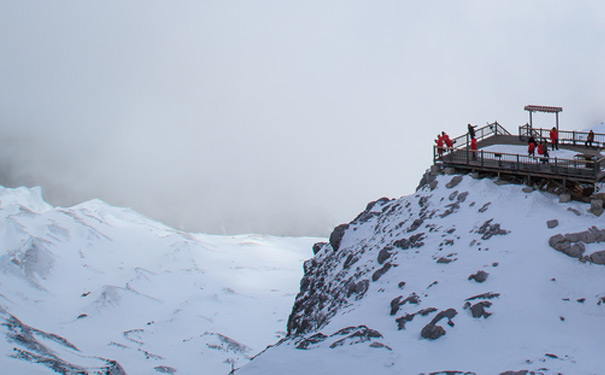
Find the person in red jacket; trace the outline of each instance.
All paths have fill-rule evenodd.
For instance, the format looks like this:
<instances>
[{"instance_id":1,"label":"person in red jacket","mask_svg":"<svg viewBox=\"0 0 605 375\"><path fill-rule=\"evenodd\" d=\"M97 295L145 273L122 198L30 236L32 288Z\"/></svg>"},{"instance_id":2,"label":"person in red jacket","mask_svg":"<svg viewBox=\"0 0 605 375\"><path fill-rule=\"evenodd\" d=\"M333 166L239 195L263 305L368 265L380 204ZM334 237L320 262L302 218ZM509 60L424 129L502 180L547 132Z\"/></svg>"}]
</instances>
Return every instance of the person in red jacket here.
<instances>
[{"instance_id":1,"label":"person in red jacket","mask_svg":"<svg viewBox=\"0 0 605 375\"><path fill-rule=\"evenodd\" d=\"M449 149L453 148L453 142L447 134L443 131L442 132L442 137L444 141L447 148Z\"/></svg>"},{"instance_id":2,"label":"person in red jacket","mask_svg":"<svg viewBox=\"0 0 605 375\"><path fill-rule=\"evenodd\" d=\"M553 148L553 150L557 150L559 149L558 145L558 141L559 135L558 131L554 126L550 131L550 136Z\"/></svg>"},{"instance_id":3,"label":"person in red jacket","mask_svg":"<svg viewBox=\"0 0 605 375\"><path fill-rule=\"evenodd\" d=\"M536 147L534 142L530 142L528 146L528 156L535 156L535 149Z\"/></svg>"},{"instance_id":4,"label":"person in red jacket","mask_svg":"<svg viewBox=\"0 0 605 375\"><path fill-rule=\"evenodd\" d=\"M439 133L437 137L438 138L434 141L437 145L437 149L439 157L441 157L444 151L444 142L443 138Z\"/></svg>"},{"instance_id":5,"label":"person in red jacket","mask_svg":"<svg viewBox=\"0 0 605 375\"><path fill-rule=\"evenodd\" d=\"M471 145L472 159L476 160L477 158L477 140L474 136L471 141Z\"/></svg>"}]
</instances>

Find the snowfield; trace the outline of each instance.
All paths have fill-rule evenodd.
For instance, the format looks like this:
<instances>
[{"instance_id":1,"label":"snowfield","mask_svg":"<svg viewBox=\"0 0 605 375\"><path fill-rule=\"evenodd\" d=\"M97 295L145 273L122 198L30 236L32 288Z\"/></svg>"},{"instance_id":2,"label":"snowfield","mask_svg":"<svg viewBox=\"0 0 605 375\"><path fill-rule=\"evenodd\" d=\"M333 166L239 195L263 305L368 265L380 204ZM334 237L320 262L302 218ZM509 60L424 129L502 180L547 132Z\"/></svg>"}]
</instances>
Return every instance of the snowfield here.
<instances>
[{"instance_id":1,"label":"snowfield","mask_svg":"<svg viewBox=\"0 0 605 375\"><path fill-rule=\"evenodd\" d=\"M69 208L53 207L43 200L39 188L0 188L0 239L2 246L0 258L0 366L2 374L154 374L228 374L232 362L237 368L268 345L285 336L286 321L299 286L303 261L312 255L312 246L319 238L289 238L258 235L220 236L184 233L153 221L129 209L113 207L97 199Z\"/></svg>"},{"instance_id":2,"label":"snowfield","mask_svg":"<svg viewBox=\"0 0 605 375\"><path fill-rule=\"evenodd\" d=\"M560 203L558 196L518 185L500 185L489 179L476 180L470 177L440 175L423 186L413 195L394 200L382 199L372 204L352 222L337 228L326 245L305 266L305 275L288 324L288 337L262 353L239 371L241 375L304 374L600 374L605 373L605 337L601 328L605 322L605 252L605 227L603 219L588 212L590 205L578 202Z\"/></svg>"}]
</instances>

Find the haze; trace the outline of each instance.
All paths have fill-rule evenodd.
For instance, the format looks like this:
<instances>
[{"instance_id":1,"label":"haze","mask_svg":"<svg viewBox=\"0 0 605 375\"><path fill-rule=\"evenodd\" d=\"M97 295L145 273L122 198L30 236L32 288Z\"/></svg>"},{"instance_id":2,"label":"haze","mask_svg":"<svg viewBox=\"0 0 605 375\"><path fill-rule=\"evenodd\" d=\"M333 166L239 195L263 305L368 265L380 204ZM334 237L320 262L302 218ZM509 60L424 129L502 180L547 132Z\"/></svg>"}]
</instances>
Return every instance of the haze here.
<instances>
[{"instance_id":1,"label":"haze","mask_svg":"<svg viewBox=\"0 0 605 375\"><path fill-rule=\"evenodd\" d=\"M442 129L453 135L464 134L467 123L482 124L496 120L512 132L528 121L525 104L562 106L561 128L584 129L604 121L605 2L597 1L229 1L161 1L157 0L51 1L18 0L0 2L0 185L40 185L51 204L68 206L97 197L113 205L126 206L175 227L190 231L222 234L259 233L298 235L327 235L336 224L349 221L373 199L411 194L431 161L433 139ZM545 114L533 117L537 126L552 127L554 118Z\"/></svg>"}]
</instances>

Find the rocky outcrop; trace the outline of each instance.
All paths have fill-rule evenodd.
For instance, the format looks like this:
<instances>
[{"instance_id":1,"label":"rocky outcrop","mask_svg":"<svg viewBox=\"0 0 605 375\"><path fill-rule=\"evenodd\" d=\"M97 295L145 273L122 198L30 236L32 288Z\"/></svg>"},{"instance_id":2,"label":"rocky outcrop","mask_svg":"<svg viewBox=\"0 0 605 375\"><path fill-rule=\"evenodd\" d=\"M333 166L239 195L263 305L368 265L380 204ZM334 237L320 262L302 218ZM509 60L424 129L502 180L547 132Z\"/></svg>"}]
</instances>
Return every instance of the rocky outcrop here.
<instances>
[{"instance_id":1,"label":"rocky outcrop","mask_svg":"<svg viewBox=\"0 0 605 375\"><path fill-rule=\"evenodd\" d=\"M447 323L450 327L454 326L453 318L457 315L457 311L453 308L449 308L449 309L442 311L428 324L423 328L421 332L421 336L426 339L435 340L442 336L446 334L445 328L436 324L441 320L447 317Z\"/></svg>"},{"instance_id":2,"label":"rocky outcrop","mask_svg":"<svg viewBox=\"0 0 605 375\"><path fill-rule=\"evenodd\" d=\"M486 281L489 275L490 274L482 270L481 270L476 273L469 276L468 279L469 280L473 280L479 283L482 283Z\"/></svg>"},{"instance_id":3,"label":"rocky outcrop","mask_svg":"<svg viewBox=\"0 0 605 375\"><path fill-rule=\"evenodd\" d=\"M605 264L605 251L597 251L587 256L583 256L586 250L586 244L598 243L605 242L605 231L594 226L585 231L564 234L557 234L549 238L549 244L552 248L569 256L578 259L583 262L587 262L600 265Z\"/></svg>"},{"instance_id":4,"label":"rocky outcrop","mask_svg":"<svg viewBox=\"0 0 605 375\"><path fill-rule=\"evenodd\" d=\"M338 226L337 226L330 235L329 240L329 242L335 252L339 250L342 239L346 231L349 228L349 224L342 224Z\"/></svg>"}]
</instances>

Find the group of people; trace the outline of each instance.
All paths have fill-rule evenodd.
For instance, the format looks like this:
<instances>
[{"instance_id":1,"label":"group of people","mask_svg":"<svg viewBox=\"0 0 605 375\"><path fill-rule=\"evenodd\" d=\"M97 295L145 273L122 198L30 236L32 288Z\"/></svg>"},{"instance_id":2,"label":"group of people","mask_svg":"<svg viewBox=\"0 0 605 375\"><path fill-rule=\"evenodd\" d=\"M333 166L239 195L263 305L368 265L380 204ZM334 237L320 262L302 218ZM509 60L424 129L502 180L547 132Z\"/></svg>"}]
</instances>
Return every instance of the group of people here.
<instances>
[{"instance_id":1,"label":"group of people","mask_svg":"<svg viewBox=\"0 0 605 375\"><path fill-rule=\"evenodd\" d=\"M437 149L439 157L441 157L445 150L453 150L454 141L451 140L448 134L443 131L439 134L438 134L435 142L437 145ZM468 123L468 128L469 136L471 140L470 144L472 153L472 158L476 160L477 146L477 140L475 136L475 131L474 129L477 125L474 126Z\"/></svg>"},{"instance_id":2,"label":"group of people","mask_svg":"<svg viewBox=\"0 0 605 375\"><path fill-rule=\"evenodd\" d=\"M538 155L542 157L544 162L548 162L549 155L548 148L546 141L542 141L538 143L532 134L528 142L528 155L534 157L537 150ZM558 150L558 144L553 142L553 150L555 147L555 143ZM551 133L551 141L553 140L552 135L552 130Z\"/></svg>"},{"instance_id":3,"label":"group of people","mask_svg":"<svg viewBox=\"0 0 605 375\"><path fill-rule=\"evenodd\" d=\"M439 133L435 142L437 144L437 148L439 156L441 157L446 149L450 151L453 147L454 143L450 138L448 134L443 131L442 131L440 135Z\"/></svg>"}]
</instances>

